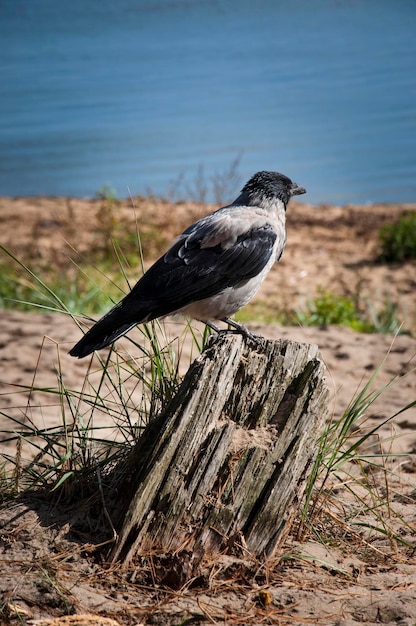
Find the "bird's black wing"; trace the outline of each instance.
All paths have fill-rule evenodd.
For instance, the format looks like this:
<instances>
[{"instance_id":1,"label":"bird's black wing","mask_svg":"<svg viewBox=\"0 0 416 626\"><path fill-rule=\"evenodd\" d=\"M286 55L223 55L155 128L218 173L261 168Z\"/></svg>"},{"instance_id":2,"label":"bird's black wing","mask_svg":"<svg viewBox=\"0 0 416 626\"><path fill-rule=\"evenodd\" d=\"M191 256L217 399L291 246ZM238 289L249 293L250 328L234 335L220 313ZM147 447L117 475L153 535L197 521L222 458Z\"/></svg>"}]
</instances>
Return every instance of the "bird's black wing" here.
<instances>
[{"instance_id":1,"label":"bird's black wing","mask_svg":"<svg viewBox=\"0 0 416 626\"><path fill-rule=\"evenodd\" d=\"M204 299L219 293L229 287L238 287L260 273L269 261L273 253L277 235L275 230L271 224L265 223L260 226L254 227L239 235L233 243L227 241L211 245L203 245L208 238L202 230L199 236L182 237L149 269L125 299L125 303L145 299L153 310L150 319L171 313L196 301Z\"/></svg>"}]
</instances>

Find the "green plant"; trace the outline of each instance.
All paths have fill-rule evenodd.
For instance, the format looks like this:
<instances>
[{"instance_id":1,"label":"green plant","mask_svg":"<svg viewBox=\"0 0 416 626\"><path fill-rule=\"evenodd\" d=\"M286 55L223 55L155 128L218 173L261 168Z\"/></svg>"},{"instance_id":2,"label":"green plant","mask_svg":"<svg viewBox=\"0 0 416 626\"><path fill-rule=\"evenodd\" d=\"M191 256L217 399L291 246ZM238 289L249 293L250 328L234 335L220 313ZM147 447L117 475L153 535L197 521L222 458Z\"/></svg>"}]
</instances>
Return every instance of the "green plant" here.
<instances>
[{"instance_id":1,"label":"green plant","mask_svg":"<svg viewBox=\"0 0 416 626\"><path fill-rule=\"evenodd\" d=\"M390 295L386 292L383 307L376 308L371 301L367 300L365 303L365 319L368 329L364 332L373 332L383 334L409 334L409 331L403 327L403 323L399 319L399 308L398 303L392 301Z\"/></svg>"},{"instance_id":2,"label":"green plant","mask_svg":"<svg viewBox=\"0 0 416 626\"><path fill-rule=\"evenodd\" d=\"M0 308L28 311L33 311L37 309L49 311L54 310L71 312L75 315L92 315L101 313L110 304L109 296L116 298L119 291L114 288L104 290L104 280L97 274L88 278L80 272L75 275L68 271L59 275L52 273L43 280L37 275L36 277L22 276L13 264L3 263L0 267Z\"/></svg>"},{"instance_id":3,"label":"green plant","mask_svg":"<svg viewBox=\"0 0 416 626\"><path fill-rule=\"evenodd\" d=\"M363 326L358 314L355 304L352 299L347 296L343 296L337 295L330 291L326 291L319 287L317 296L313 299L310 299L303 310L296 311L298 320L302 325L307 326L336 324L351 327L357 330L362 330Z\"/></svg>"},{"instance_id":4,"label":"green plant","mask_svg":"<svg viewBox=\"0 0 416 626\"><path fill-rule=\"evenodd\" d=\"M116 190L109 184L107 183L100 187L95 194L95 197L98 199L104 200L110 203L113 203L117 201L117 199Z\"/></svg>"},{"instance_id":5,"label":"green plant","mask_svg":"<svg viewBox=\"0 0 416 626\"><path fill-rule=\"evenodd\" d=\"M394 224L388 223L381 227L379 231L379 238L381 247L380 260L387 263L402 262L408 259L416 259L416 212L410 212L401 216Z\"/></svg>"},{"instance_id":6,"label":"green plant","mask_svg":"<svg viewBox=\"0 0 416 626\"><path fill-rule=\"evenodd\" d=\"M28 311L41 310L59 312L75 315L81 314L88 315L98 314L104 311L112 301L119 298L122 293L117 285L126 274L120 272L111 278L98 268L90 267L88 271L79 266L73 266L60 271L54 269L41 271L33 270L27 265L18 259L8 250L0 245L0 250L4 253L7 260L0 264L0 308Z\"/></svg>"},{"instance_id":7,"label":"green plant","mask_svg":"<svg viewBox=\"0 0 416 626\"><path fill-rule=\"evenodd\" d=\"M338 295L330 291L319 288L315 298L309 299L305 307L295 312L295 321L304 326L323 326L334 324L351 328L357 332L372 333L402 333L407 332L398 319L398 307L387 294L382 308L376 308L369 299L355 298L345 295Z\"/></svg>"}]
</instances>

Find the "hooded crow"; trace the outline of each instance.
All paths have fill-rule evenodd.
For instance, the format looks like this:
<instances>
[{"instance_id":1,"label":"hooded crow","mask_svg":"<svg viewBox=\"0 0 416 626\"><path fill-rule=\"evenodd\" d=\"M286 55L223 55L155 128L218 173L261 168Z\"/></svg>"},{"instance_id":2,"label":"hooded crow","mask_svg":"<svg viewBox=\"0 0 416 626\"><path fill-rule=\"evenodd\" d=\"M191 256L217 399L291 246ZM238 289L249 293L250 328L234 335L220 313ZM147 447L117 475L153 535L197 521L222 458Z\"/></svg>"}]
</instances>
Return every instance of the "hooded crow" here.
<instances>
[{"instance_id":1,"label":"hooded crow","mask_svg":"<svg viewBox=\"0 0 416 626\"><path fill-rule=\"evenodd\" d=\"M305 189L299 186L281 173L269 171L260 171L250 178L235 201L197 221L187 228L172 244L167 251L140 279L128 294L93 326L68 353L75 357L82 358L97 350L104 348L128 332L136 325L169 315L178 314L205 322L215 331L220 331L213 320L225 321L240 333L252 336L246 328L229 318L249 302L257 292L274 263L281 258L286 242L285 216L287 204L292 196L306 193Z\"/></svg>"}]
</instances>

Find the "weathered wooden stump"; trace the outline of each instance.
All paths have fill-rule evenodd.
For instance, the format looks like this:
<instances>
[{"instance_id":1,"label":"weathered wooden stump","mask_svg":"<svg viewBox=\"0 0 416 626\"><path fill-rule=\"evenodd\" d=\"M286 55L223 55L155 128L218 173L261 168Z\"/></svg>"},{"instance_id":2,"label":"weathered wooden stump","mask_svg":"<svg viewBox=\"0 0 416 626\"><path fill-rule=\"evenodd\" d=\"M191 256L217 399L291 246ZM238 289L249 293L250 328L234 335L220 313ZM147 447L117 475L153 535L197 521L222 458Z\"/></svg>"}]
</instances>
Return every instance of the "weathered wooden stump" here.
<instances>
[{"instance_id":1,"label":"weathered wooden stump","mask_svg":"<svg viewBox=\"0 0 416 626\"><path fill-rule=\"evenodd\" d=\"M204 352L190 367L177 394L165 412L149 424L128 462L127 474L115 507L115 524L120 533L111 554L112 560L120 560L126 564L136 555L158 551L172 553L187 549L200 556L226 550L238 537L252 554L271 554L284 538L298 510L309 468L314 457L321 428L327 415L327 390L324 379L324 366L319 357L317 346L281 340L256 343L239 335L227 334L213 337Z\"/></svg>"}]
</instances>

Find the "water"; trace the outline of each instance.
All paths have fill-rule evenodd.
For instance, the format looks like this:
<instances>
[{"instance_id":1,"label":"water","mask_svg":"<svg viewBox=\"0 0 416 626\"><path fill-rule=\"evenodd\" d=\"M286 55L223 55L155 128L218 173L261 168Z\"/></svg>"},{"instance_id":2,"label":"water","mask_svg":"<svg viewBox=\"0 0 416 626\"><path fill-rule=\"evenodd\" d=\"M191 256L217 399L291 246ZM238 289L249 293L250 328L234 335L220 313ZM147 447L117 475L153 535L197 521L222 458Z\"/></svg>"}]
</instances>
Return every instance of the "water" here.
<instances>
[{"instance_id":1,"label":"water","mask_svg":"<svg viewBox=\"0 0 416 626\"><path fill-rule=\"evenodd\" d=\"M0 196L55 195L93 196L104 184L111 185L120 197L141 193L167 194L182 176L191 187L201 165L207 182L216 174L225 172L238 155L241 183L259 169L278 169L309 189L304 201L334 203L416 201L416 3L412 0L291 0L86 0L0 0ZM236 188L224 200L237 196Z\"/></svg>"}]
</instances>

